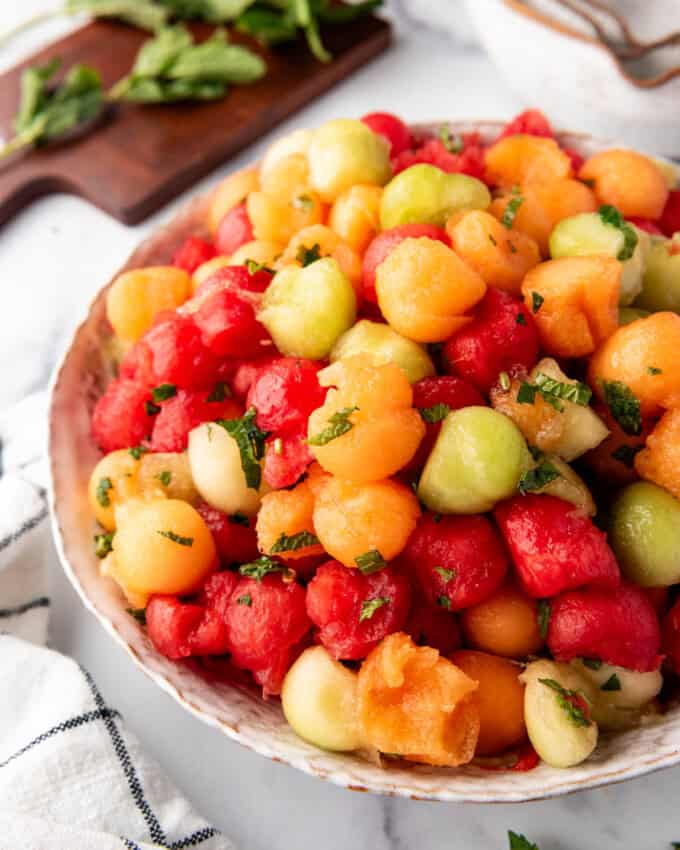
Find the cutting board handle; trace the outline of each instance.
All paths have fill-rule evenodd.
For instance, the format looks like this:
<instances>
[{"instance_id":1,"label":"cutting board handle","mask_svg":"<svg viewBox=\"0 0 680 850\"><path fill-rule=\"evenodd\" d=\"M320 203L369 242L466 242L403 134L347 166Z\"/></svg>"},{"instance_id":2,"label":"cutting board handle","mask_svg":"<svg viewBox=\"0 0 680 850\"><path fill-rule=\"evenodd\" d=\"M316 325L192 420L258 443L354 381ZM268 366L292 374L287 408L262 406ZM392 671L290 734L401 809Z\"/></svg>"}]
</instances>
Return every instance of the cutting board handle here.
<instances>
[{"instance_id":1,"label":"cutting board handle","mask_svg":"<svg viewBox=\"0 0 680 850\"><path fill-rule=\"evenodd\" d=\"M0 168L0 226L21 210L33 200L41 196L56 192L75 192L75 187L68 181L61 177L44 173L35 167L35 163L29 162L33 157L33 153L29 152L8 160Z\"/></svg>"}]
</instances>

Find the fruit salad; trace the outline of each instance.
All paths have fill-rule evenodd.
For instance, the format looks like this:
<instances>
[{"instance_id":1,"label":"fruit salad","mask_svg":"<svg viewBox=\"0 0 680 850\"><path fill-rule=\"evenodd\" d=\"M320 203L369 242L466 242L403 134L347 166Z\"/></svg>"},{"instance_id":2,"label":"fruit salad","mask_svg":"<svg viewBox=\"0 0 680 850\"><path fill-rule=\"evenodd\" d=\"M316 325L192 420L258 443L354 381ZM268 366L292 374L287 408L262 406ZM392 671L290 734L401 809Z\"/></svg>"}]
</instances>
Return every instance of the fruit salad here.
<instances>
[{"instance_id":1,"label":"fruit salad","mask_svg":"<svg viewBox=\"0 0 680 850\"><path fill-rule=\"evenodd\" d=\"M363 752L383 762L525 770L541 762L567 769L592 755L600 734L629 728L662 714L661 687L680 670L680 190L670 166L628 149L603 150L587 158L563 146L543 115L531 110L513 120L493 139L474 133L414 132L394 114L376 113L291 133L270 146L259 166L230 175L215 189L196 233L177 246L171 265L129 269L109 286L106 307L118 357L117 374L93 408L92 434L103 455L92 472L88 499L98 527L94 543L102 574L115 582L156 650L168 658L279 699L286 719L300 738L327 750Z\"/></svg>"}]
</instances>

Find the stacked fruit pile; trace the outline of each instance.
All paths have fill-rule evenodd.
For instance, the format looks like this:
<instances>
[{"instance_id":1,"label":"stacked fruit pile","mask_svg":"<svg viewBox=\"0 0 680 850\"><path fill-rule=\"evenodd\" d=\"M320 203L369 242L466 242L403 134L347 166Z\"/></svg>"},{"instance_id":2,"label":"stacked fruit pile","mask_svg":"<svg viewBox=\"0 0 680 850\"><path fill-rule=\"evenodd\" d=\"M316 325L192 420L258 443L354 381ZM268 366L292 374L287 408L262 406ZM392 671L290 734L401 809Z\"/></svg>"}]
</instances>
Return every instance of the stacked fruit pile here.
<instances>
[{"instance_id":1,"label":"stacked fruit pile","mask_svg":"<svg viewBox=\"0 0 680 850\"><path fill-rule=\"evenodd\" d=\"M542 758L556 767L576 764L593 752L600 729L626 728L658 709L663 653L669 673L680 668L680 609L673 586L680 584L680 260L673 232L680 227L680 195L666 166L633 151L612 149L584 160L560 146L543 116L531 111L515 120L489 145L476 134L415 136L393 115L377 114L293 133L272 145L260 167L228 176L211 197L208 240L194 236L178 247L173 266L136 269L119 276L108 292L107 312L121 356L118 375L94 407L92 433L105 454L92 473L89 502L103 531L95 539L103 573L117 581L158 651L173 659L196 658L216 672L247 671L267 696L281 694L285 715L299 735L330 750L367 749L428 764L457 765L487 755L524 770Z\"/></svg>"}]
</instances>

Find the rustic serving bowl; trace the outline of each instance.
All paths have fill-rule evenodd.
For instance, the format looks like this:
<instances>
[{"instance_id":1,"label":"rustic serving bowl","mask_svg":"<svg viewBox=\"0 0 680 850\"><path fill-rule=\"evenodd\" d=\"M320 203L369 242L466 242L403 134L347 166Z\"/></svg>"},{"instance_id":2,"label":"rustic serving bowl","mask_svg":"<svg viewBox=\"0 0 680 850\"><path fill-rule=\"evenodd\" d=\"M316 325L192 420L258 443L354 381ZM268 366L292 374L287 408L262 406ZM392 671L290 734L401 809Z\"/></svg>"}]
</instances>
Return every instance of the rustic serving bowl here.
<instances>
[{"instance_id":1,"label":"rustic serving bowl","mask_svg":"<svg viewBox=\"0 0 680 850\"><path fill-rule=\"evenodd\" d=\"M91 541L96 527L87 501L87 482L100 454L90 434L90 417L94 404L113 374L107 343L112 333L105 316L106 285L98 294L73 338L52 380L49 431L51 481L49 496L53 529L59 556L66 573L84 603L111 636L157 684L196 717L254 751L344 787L392 795L447 801L492 802L528 801L606 785L680 763L680 706L646 726L603 739L591 759L570 770L557 770L544 765L526 773L488 771L475 766L453 769L398 765L384 769L356 755L325 752L300 740L286 723L277 700L263 701L255 690L240 685L212 681L192 667L166 659L155 650L144 631L126 611L127 604L114 581L101 577ZM137 249L123 268L168 263L175 247L187 236L202 232L206 198L198 198ZM450 125L452 133L479 130L488 140L499 134L500 123L456 122ZM607 146L583 135L563 134L563 142L587 155Z\"/></svg>"}]
</instances>

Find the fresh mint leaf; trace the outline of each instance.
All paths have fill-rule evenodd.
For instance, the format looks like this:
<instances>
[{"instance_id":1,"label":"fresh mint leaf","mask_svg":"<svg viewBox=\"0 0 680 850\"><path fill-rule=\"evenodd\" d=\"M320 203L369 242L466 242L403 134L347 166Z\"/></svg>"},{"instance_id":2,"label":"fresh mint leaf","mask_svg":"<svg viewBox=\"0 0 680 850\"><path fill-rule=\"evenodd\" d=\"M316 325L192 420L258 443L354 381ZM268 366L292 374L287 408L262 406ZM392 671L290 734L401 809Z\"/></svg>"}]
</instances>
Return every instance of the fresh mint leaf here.
<instances>
[{"instance_id":1,"label":"fresh mint leaf","mask_svg":"<svg viewBox=\"0 0 680 850\"><path fill-rule=\"evenodd\" d=\"M105 558L112 550L112 545L114 534L114 532L108 532L100 534L94 536L95 550L95 555L101 559Z\"/></svg>"},{"instance_id":2,"label":"fresh mint leaf","mask_svg":"<svg viewBox=\"0 0 680 850\"><path fill-rule=\"evenodd\" d=\"M248 487L255 490L259 489L261 481L261 467L260 462L264 456L265 439L269 434L259 429L255 422L257 413L255 408L251 407L240 419L230 420L218 419L217 424L224 428L235 440L239 449L241 461L241 465Z\"/></svg>"},{"instance_id":3,"label":"fresh mint leaf","mask_svg":"<svg viewBox=\"0 0 680 850\"><path fill-rule=\"evenodd\" d=\"M172 473L168 470L164 470L159 473L157 477L163 485L163 486L167 487L170 485L172 478Z\"/></svg>"},{"instance_id":4,"label":"fresh mint leaf","mask_svg":"<svg viewBox=\"0 0 680 850\"><path fill-rule=\"evenodd\" d=\"M560 473L550 461L544 460L532 469L528 470L521 475L518 484L518 489L521 494L540 491L550 483L560 477Z\"/></svg>"},{"instance_id":5,"label":"fresh mint leaf","mask_svg":"<svg viewBox=\"0 0 680 850\"><path fill-rule=\"evenodd\" d=\"M603 663L600 659L594 658L587 658L585 657L581 659L584 666L592 670L596 671L600 669Z\"/></svg>"},{"instance_id":6,"label":"fresh mint leaf","mask_svg":"<svg viewBox=\"0 0 680 850\"><path fill-rule=\"evenodd\" d=\"M249 594L245 594L238 597L237 600L237 604L246 606L251 607L252 605L252 596Z\"/></svg>"},{"instance_id":7,"label":"fresh mint leaf","mask_svg":"<svg viewBox=\"0 0 680 850\"><path fill-rule=\"evenodd\" d=\"M296 257L297 261L300 262L303 267L305 267L321 259L321 252L319 243L316 243L310 248L304 245L300 245Z\"/></svg>"},{"instance_id":8,"label":"fresh mint leaf","mask_svg":"<svg viewBox=\"0 0 680 850\"><path fill-rule=\"evenodd\" d=\"M547 637L550 620L551 612L550 602L545 599L540 599L537 604L537 622L539 629L539 633L544 641Z\"/></svg>"},{"instance_id":9,"label":"fresh mint leaf","mask_svg":"<svg viewBox=\"0 0 680 850\"><path fill-rule=\"evenodd\" d=\"M621 683L619 678L616 673L612 673L612 675L600 686L600 690L606 692L621 691Z\"/></svg>"},{"instance_id":10,"label":"fresh mint leaf","mask_svg":"<svg viewBox=\"0 0 680 850\"><path fill-rule=\"evenodd\" d=\"M311 546L317 545L319 541L315 535L307 531L303 531L296 534L289 536L284 533L281 534L272 546L270 550L270 554L278 554L284 552L294 551Z\"/></svg>"},{"instance_id":11,"label":"fresh mint leaf","mask_svg":"<svg viewBox=\"0 0 680 850\"><path fill-rule=\"evenodd\" d=\"M140 460L141 456L146 453L148 453L149 449L142 445L137 446L129 448L128 451L131 456L136 460Z\"/></svg>"},{"instance_id":12,"label":"fresh mint leaf","mask_svg":"<svg viewBox=\"0 0 680 850\"><path fill-rule=\"evenodd\" d=\"M109 507L111 504L109 493L113 487L113 483L109 477L104 477L99 480L96 490L96 498L99 505L105 508Z\"/></svg>"},{"instance_id":13,"label":"fresh mint leaf","mask_svg":"<svg viewBox=\"0 0 680 850\"><path fill-rule=\"evenodd\" d=\"M539 311L541 307L544 302L544 297L537 292L533 291L531 292L532 304L532 313L535 314Z\"/></svg>"},{"instance_id":14,"label":"fresh mint leaf","mask_svg":"<svg viewBox=\"0 0 680 850\"><path fill-rule=\"evenodd\" d=\"M260 557L253 561L240 566L239 571L242 576L254 579L260 583L267 574L278 573L283 573L284 577L291 575L291 571L282 563L271 558L265 555Z\"/></svg>"},{"instance_id":15,"label":"fresh mint leaf","mask_svg":"<svg viewBox=\"0 0 680 850\"><path fill-rule=\"evenodd\" d=\"M619 381L602 381L601 384L604 396L604 400L612 415L624 432L630 435L639 435L642 430L642 422L639 401L627 385Z\"/></svg>"},{"instance_id":16,"label":"fresh mint leaf","mask_svg":"<svg viewBox=\"0 0 680 850\"><path fill-rule=\"evenodd\" d=\"M328 426L319 433L311 437L307 441L309 445L324 445L341 436L353 428L354 424L350 421L349 416L360 409L357 407L340 409L330 417Z\"/></svg>"},{"instance_id":17,"label":"fresh mint leaf","mask_svg":"<svg viewBox=\"0 0 680 850\"><path fill-rule=\"evenodd\" d=\"M358 556L354 559L360 572L365 576L377 572L388 565L381 554L378 550L370 550Z\"/></svg>"},{"instance_id":18,"label":"fresh mint leaf","mask_svg":"<svg viewBox=\"0 0 680 850\"><path fill-rule=\"evenodd\" d=\"M156 387L151 390L152 398L155 403L159 403L177 395L177 387L174 385L167 382Z\"/></svg>"},{"instance_id":19,"label":"fresh mint leaf","mask_svg":"<svg viewBox=\"0 0 680 850\"><path fill-rule=\"evenodd\" d=\"M376 611L385 605L389 604L392 600L388 597L374 597L376 598L367 599L362 602L360 615L359 618L359 623L361 623L372 618Z\"/></svg>"},{"instance_id":20,"label":"fresh mint leaf","mask_svg":"<svg viewBox=\"0 0 680 850\"><path fill-rule=\"evenodd\" d=\"M67 14L75 14L84 13L96 18L113 18L150 32L156 32L164 26L169 16L169 11L161 5L149 0L65 0L65 10Z\"/></svg>"},{"instance_id":21,"label":"fresh mint leaf","mask_svg":"<svg viewBox=\"0 0 680 850\"><path fill-rule=\"evenodd\" d=\"M445 582L451 581L453 579L457 576L457 570L445 568L441 566L435 566L434 570L435 570Z\"/></svg>"},{"instance_id":22,"label":"fresh mint leaf","mask_svg":"<svg viewBox=\"0 0 680 850\"><path fill-rule=\"evenodd\" d=\"M539 850L538 846L527 839L524 835L516 833L512 831L508 831L509 846L509 850Z\"/></svg>"},{"instance_id":23,"label":"fresh mint leaf","mask_svg":"<svg viewBox=\"0 0 680 850\"><path fill-rule=\"evenodd\" d=\"M634 460L637 454L641 451L643 447L642 445L634 446L627 444L622 444L611 453L612 458L623 464L627 467L632 469L634 466Z\"/></svg>"},{"instance_id":24,"label":"fresh mint leaf","mask_svg":"<svg viewBox=\"0 0 680 850\"><path fill-rule=\"evenodd\" d=\"M555 697L558 704L567 715L571 723L577 727L589 727L592 723L584 696L580 691L565 688L561 685L556 680L547 678L542 678L537 681L555 692Z\"/></svg>"},{"instance_id":25,"label":"fresh mint leaf","mask_svg":"<svg viewBox=\"0 0 680 850\"><path fill-rule=\"evenodd\" d=\"M638 236L635 228L626 221L617 208L611 205L602 205L599 210L599 215L602 222L621 231L624 237L624 246L616 257L620 261L625 261L632 257L638 242Z\"/></svg>"},{"instance_id":26,"label":"fresh mint leaf","mask_svg":"<svg viewBox=\"0 0 680 850\"><path fill-rule=\"evenodd\" d=\"M518 211L524 201L523 195L518 194L514 194L508 202L501 219L501 223L508 229L512 228Z\"/></svg>"},{"instance_id":27,"label":"fresh mint leaf","mask_svg":"<svg viewBox=\"0 0 680 850\"><path fill-rule=\"evenodd\" d=\"M429 424L434 424L443 421L450 412L450 406L444 403L437 403L429 407L419 408L419 412L422 419Z\"/></svg>"},{"instance_id":28,"label":"fresh mint leaf","mask_svg":"<svg viewBox=\"0 0 680 850\"><path fill-rule=\"evenodd\" d=\"M464 142L462 136L459 134L451 134L451 132L446 124L442 124L439 129L438 137L447 151L454 154L458 154L462 152L464 147Z\"/></svg>"},{"instance_id":29,"label":"fresh mint leaf","mask_svg":"<svg viewBox=\"0 0 680 850\"><path fill-rule=\"evenodd\" d=\"M213 389L206 399L206 401L210 403L215 402L222 402L231 397L231 392L228 386L225 382L220 381L216 383Z\"/></svg>"},{"instance_id":30,"label":"fresh mint leaf","mask_svg":"<svg viewBox=\"0 0 680 850\"><path fill-rule=\"evenodd\" d=\"M250 522L247 516L238 512L228 516L228 519L230 523L239 525L248 528L250 527Z\"/></svg>"},{"instance_id":31,"label":"fresh mint leaf","mask_svg":"<svg viewBox=\"0 0 680 850\"><path fill-rule=\"evenodd\" d=\"M452 609L452 605L451 601L448 596L444 595L440 595L437 600L437 604L441 607L445 609L450 611Z\"/></svg>"},{"instance_id":32,"label":"fresh mint leaf","mask_svg":"<svg viewBox=\"0 0 680 850\"><path fill-rule=\"evenodd\" d=\"M180 535L170 530L158 530L157 533L173 542L186 547L192 547L195 538Z\"/></svg>"},{"instance_id":33,"label":"fresh mint leaf","mask_svg":"<svg viewBox=\"0 0 680 850\"><path fill-rule=\"evenodd\" d=\"M136 608L127 608L126 612L141 625L146 625L146 610L143 608L134 609Z\"/></svg>"}]
</instances>

